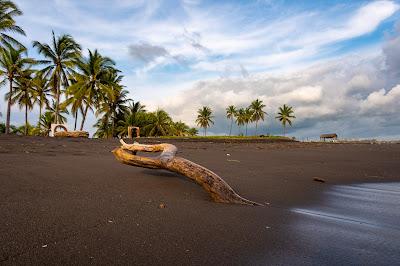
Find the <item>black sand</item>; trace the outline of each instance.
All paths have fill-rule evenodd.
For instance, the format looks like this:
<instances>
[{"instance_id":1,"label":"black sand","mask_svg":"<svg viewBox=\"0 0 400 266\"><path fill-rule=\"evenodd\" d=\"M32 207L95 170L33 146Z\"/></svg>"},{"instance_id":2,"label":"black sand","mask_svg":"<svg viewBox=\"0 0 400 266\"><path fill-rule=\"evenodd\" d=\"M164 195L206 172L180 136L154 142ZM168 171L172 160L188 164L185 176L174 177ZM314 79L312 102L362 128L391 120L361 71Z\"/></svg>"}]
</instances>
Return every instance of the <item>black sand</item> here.
<instances>
[{"instance_id":1,"label":"black sand","mask_svg":"<svg viewBox=\"0 0 400 266\"><path fill-rule=\"evenodd\" d=\"M178 146L180 155L203 165L218 173L240 194L249 199L266 204L265 207L238 206L213 203L201 188L183 177L163 171L149 170L122 165L116 161L110 151L118 145L118 141L33 138L0 136L0 263L5 264L158 264L176 265L180 264L207 265L394 265L400 263L400 144L224 143L168 141ZM325 183L313 181L314 177L323 178ZM166 208L159 208L159 204L165 204Z\"/></svg>"}]
</instances>

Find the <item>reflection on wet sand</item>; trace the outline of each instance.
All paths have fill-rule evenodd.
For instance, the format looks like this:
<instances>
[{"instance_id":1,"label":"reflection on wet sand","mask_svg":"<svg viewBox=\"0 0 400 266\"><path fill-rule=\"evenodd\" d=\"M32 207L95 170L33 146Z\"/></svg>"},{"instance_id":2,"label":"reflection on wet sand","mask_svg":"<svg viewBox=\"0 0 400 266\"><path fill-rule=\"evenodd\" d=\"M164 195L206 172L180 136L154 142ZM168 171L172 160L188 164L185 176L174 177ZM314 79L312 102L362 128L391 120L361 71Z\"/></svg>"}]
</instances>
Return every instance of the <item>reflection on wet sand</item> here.
<instances>
[{"instance_id":1,"label":"reflection on wet sand","mask_svg":"<svg viewBox=\"0 0 400 266\"><path fill-rule=\"evenodd\" d=\"M292 226L294 237L303 245L305 256L309 258L310 262L323 261L329 265L329 257L333 257L331 261L355 264L371 264L388 265L398 263L400 251L400 183L366 183L368 184L345 185L334 186L326 191L321 205L304 208L293 208L293 212L299 215Z\"/></svg>"}]
</instances>

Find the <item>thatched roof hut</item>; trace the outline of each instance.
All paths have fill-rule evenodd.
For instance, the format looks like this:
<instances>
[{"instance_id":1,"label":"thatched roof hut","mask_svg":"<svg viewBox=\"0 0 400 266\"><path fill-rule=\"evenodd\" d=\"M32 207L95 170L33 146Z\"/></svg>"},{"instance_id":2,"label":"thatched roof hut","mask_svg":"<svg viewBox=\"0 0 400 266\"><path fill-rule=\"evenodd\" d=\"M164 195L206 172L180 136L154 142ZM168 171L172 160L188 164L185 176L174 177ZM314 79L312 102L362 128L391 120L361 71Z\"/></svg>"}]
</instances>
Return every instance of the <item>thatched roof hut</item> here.
<instances>
[{"instance_id":1,"label":"thatched roof hut","mask_svg":"<svg viewBox=\"0 0 400 266\"><path fill-rule=\"evenodd\" d=\"M320 135L320 139L324 139L322 140L329 139L337 139L338 137L336 133L332 133L328 134L322 134Z\"/></svg>"}]
</instances>

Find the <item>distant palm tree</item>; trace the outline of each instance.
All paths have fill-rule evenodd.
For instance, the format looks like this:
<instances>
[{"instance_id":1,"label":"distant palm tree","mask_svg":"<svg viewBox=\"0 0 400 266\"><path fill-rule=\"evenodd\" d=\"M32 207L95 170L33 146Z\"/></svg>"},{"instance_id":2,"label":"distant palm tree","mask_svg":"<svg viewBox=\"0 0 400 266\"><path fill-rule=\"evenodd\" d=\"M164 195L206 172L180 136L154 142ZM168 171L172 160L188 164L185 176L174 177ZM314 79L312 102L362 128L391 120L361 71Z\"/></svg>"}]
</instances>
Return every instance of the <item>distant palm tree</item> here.
<instances>
[{"instance_id":1,"label":"distant palm tree","mask_svg":"<svg viewBox=\"0 0 400 266\"><path fill-rule=\"evenodd\" d=\"M283 127L283 133L285 137L286 131L286 124L288 124L292 127L292 123L291 119L295 119L294 112L291 106L285 104L281 107L279 107L278 117L277 115L276 118L277 119L282 123Z\"/></svg>"},{"instance_id":2,"label":"distant palm tree","mask_svg":"<svg viewBox=\"0 0 400 266\"><path fill-rule=\"evenodd\" d=\"M0 48L0 76L5 77L0 83L2 85L8 82L9 86L8 99L6 99L8 102L7 108L6 123L6 129L5 133L8 134L10 133L10 128L11 106L11 99L13 92L13 88L15 79L21 76L24 69L28 66L35 63L35 59L28 58L23 56L26 52L26 48L20 48L16 49L9 45L6 44L7 48Z\"/></svg>"},{"instance_id":3,"label":"distant palm tree","mask_svg":"<svg viewBox=\"0 0 400 266\"><path fill-rule=\"evenodd\" d=\"M185 136L189 135L190 127L183 122L181 121L177 122L174 122L172 127L173 135L178 136L184 137Z\"/></svg>"},{"instance_id":4,"label":"distant palm tree","mask_svg":"<svg viewBox=\"0 0 400 266\"><path fill-rule=\"evenodd\" d=\"M147 131L149 136L167 136L171 129L172 120L168 113L161 109L159 109L155 112L151 113L151 117L148 122L148 123L144 128L145 131Z\"/></svg>"},{"instance_id":5,"label":"distant palm tree","mask_svg":"<svg viewBox=\"0 0 400 266\"><path fill-rule=\"evenodd\" d=\"M263 109L265 106L261 100L257 99L251 103L250 108L252 109L253 113L253 115L252 120L256 122L256 128L255 135L257 135L258 125L258 121L260 120L264 121L264 115L267 114Z\"/></svg>"},{"instance_id":6,"label":"distant palm tree","mask_svg":"<svg viewBox=\"0 0 400 266\"><path fill-rule=\"evenodd\" d=\"M241 125L242 127L245 123L245 109L243 108L239 108L235 114L236 122L237 126L238 124L239 130L239 136L241 133Z\"/></svg>"},{"instance_id":7,"label":"distant palm tree","mask_svg":"<svg viewBox=\"0 0 400 266\"><path fill-rule=\"evenodd\" d=\"M52 41L51 45L44 43L43 44L37 41L33 41L33 47L37 48L39 53L47 59L40 62L48 66L41 71L51 76L52 85L55 95L55 119L59 117L61 86L67 87L69 84L69 77L73 70L77 58L80 58L81 54L81 48L70 35L63 35L56 38L54 32L52 32ZM54 123L60 123L57 119Z\"/></svg>"},{"instance_id":8,"label":"distant palm tree","mask_svg":"<svg viewBox=\"0 0 400 266\"><path fill-rule=\"evenodd\" d=\"M196 121L197 125L204 128L204 136L206 136L206 131L208 127L210 127L211 124L214 124L213 120L212 112L211 108L204 106L197 111L198 115Z\"/></svg>"},{"instance_id":9,"label":"distant palm tree","mask_svg":"<svg viewBox=\"0 0 400 266\"><path fill-rule=\"evenodd\" d=\"M245 134L247 137L247 133L248 125L252 120L253 114L253 110L249 107L244 110L244 122L246 126L245 127Z\"/></svg>"},{"instance_id":10,"label":"distant palm tree","mask_svg":"<svg viewBox=\"0 0 400 266\"><path fill-rule=\"evenodd\" d=\"M20 10L16 4L11 1L5 0L0 0L0 47L5 48L12 46L17 47L17 49L26 48L22 44L12 37L5 32L9 32L18 33L22 35L26 35L22 28L21 28L15 23L14 17L22 15L22 11Z\"/></svg>"},{"instance_id":11,"label":"distant palm tree","mask_svg":"<svg viewBox=\"0 0 400 266\"><path fill-rule=\"evenodd\" d=\"M226 108L226 115L227 119L230 119L231 121L230 127L229 136L231 136L233 121L234 118L237 110L236 111L236 107L232 105L231 105Z\"/></svg>"},{"instance_id":12,"label":"distant palm tree","mask_svg":"<svg viewBox=\"0 0 400 266\"><path fill-rule=\"evenodd\" d=\"M32 81L33 91L33 104L38 104L39 108L39 121L38 123L39 131L41 130L41 126L40 119L42 115L42 113L43 107L47 108L49 104L48 96L49 97L50 97L51 89L49 85L48 79L45 77L44 73L39 71L35 75Z\"/></svg>"},{"instance_id":13,"label":"distant palm tree","mask_svg":"<svg viewBox=\"0 0 400 266\"><path fill-rule=\"evenodd\" d=\"M25 126L23 127L24 131L24 135L28 135L28 110L31 110L33 107L33 102L34 94L32 78L31 76L33 71L30 69L26 69L16 80L15 85L13 89L12 96L11 100L12 104L18 103L20 109L25 108Z\"/></svg>"},{"instance_id":14,"label":"distant palm tree","mask_svg":"<svg viewBox=\"0 0 400 266\"><path fill-rule=\"evenodd\" d=\"M188 132L188 135L191 136L196 136L198 134L198 130L195 128L190 128Z\"/></svg>"}]
</instances>

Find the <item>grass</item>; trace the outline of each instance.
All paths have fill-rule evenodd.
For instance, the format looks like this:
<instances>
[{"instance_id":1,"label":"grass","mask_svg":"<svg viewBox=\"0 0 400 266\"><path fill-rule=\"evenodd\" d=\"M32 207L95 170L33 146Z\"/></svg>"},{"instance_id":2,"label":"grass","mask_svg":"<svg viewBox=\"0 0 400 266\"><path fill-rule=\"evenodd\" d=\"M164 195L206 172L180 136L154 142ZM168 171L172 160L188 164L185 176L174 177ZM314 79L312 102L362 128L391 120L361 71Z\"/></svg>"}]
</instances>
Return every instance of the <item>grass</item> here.
<instances>
[{"instance_id":1,"label":"grass","mask_svg":"<svg viewBox=\"0 0 400 266\"><path fill-rule=\"evenodd\" d=\"M292 138L281 136L161 136L156 138L169 139L183 139L181 138L188 139L211 139L209 140L216 139L238 139L243 140L250 139L248 140L259 139L271 139L275 140L282 139L292 139Z\"/></svg>"}]
</instances>

